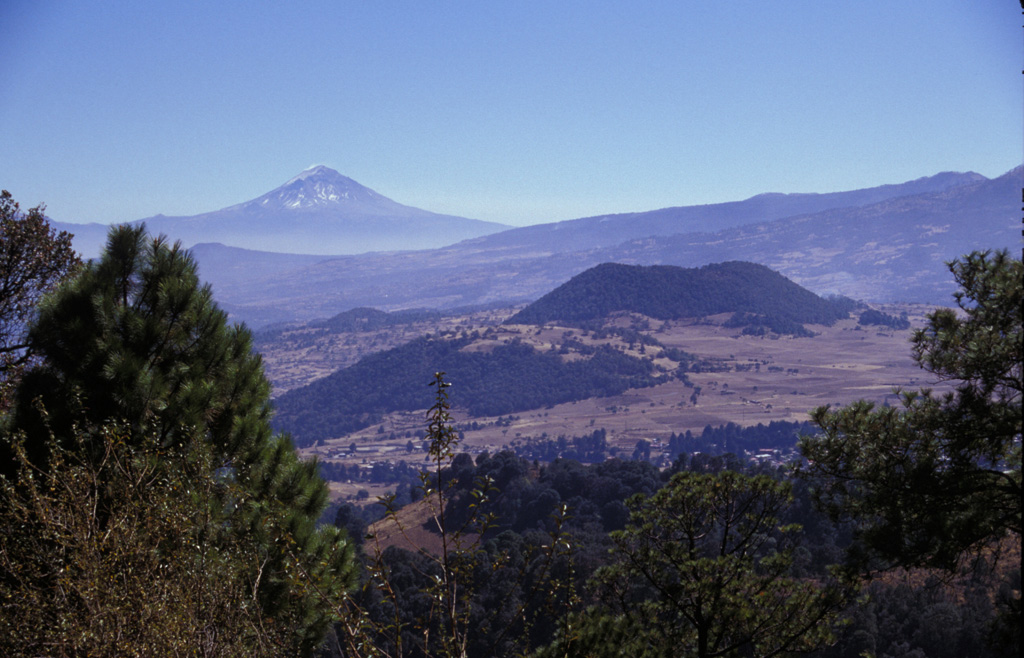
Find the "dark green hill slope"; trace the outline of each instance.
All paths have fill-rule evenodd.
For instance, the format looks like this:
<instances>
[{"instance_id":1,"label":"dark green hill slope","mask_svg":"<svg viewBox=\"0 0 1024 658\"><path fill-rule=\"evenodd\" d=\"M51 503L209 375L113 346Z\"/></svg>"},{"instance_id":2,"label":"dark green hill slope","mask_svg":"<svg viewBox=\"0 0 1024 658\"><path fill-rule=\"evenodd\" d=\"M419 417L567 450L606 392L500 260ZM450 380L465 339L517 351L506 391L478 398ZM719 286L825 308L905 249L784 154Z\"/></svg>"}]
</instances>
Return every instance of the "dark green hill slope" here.
<instances>
[{"instance_id":1,"label":"dark green hill slope","mask_svg":"<svg viewBox=\"0 0 1024 658\"><path fill-rule=\"evenodd\" d=\"M347 332L372 331L422 321L433 321L442 317L440 312L425 310L410 310L387 312L372 308L358 307L338 314L326 320L310 323L316 327L325 327L334 332Z\"/></svg>"},{"instance_id":2,"label":"dark green hill slope","mask_svg":"<svg viewBox=\"0 0 1024 658\"><path fill-rule=\"evenodd\" d=\"M368 356L354 365L277 398L274 424L276 429L291 432L299 447L361 429L379 421L384 413L428 408L434 402L428 385L436 371L447 372L446 379L456 387L458 404L467 407L471 415L499 415L592 397L616 395L628 389L653 385L660 381L651 362L626 355L608 347L598 348L588 359L565 362L553 353L542 353L523 343L515 342L498 346L489 352L465 352L460 349L471 343L470 339L449 340L425 337L396 348Z\"/></svg>"},{"instance_id":3,"label":"dark green hill slope","mask_svg":"<svg viewBox=\"0 0 1024 658\"><path fill-rule=\"evenodd\" d=\"M587 325L618 311L634 312L662 320L697 317L729 312L736 314L737 321L745 325L765 325L777 331L790 333L804 323L830 324L847 316L852 307L850 300L832 300L824 299L792 282L780 274L762 265L739 261L707 265L699 268L685 268L673 266L637 266L609 263L596 266L576 276L510 318L507 323L532 324L559 323L575 326Z\"/></svg>"}]
</instances>

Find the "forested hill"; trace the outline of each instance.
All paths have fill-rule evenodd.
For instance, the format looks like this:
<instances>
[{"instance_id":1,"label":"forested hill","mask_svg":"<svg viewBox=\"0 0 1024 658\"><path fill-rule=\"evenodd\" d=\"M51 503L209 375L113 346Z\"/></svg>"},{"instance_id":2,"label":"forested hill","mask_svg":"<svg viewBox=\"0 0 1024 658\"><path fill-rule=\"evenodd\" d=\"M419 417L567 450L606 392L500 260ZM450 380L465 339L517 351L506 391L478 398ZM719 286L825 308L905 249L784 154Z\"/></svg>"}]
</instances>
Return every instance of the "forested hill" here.
<instances>
[{"instance_id":1,"label":"forested hill","mask_svg":"<svg viewBox=\"0 0 1024 658\"><path fill-rule=\"evenodd\" d=\"M380 421L385 413L429 408L434 401L428 385L436 371L444 371L456 387L458 403L474 416L498 415L599 396L617 395L628 389L654 385L666 379L668 375L659 375L650 359L639 359L606 346L591 351L586 358L566 361L554 352L539 352L529 345L518 341L498 345L488 351L465 351L472 340L423 337L399 347L370 355L351 366L301 388L290 391L276 400L275 428L292 434L297 445L301 446L361 429Z\"/></svg>"},{"instance_id":2,"label":"forested hill","mask_svg":"<svg viewBox=\"0 0 1024 658\"><path fill-rule=\"evenodd\" d=\"M370 331L421 321L435 320L441 317L440 312L427 310L410 310L390 312L381 311L373 308L359 307L338 314L326 320L312 323L312 326L321 326L337 332Z\"/></svg>"},{"instance_id":3,"label":"forested hill","mask_svg":"<svg viewBox=\"0 0 1024 658\"><path fill-rule=\"evenodd\" d=\"M507 321L511 324L531 324L560 323L572 326L586 325L618 311L634 312L662 320L697 317L732 312L741 324L761 323L791 328L804 323L829 324L847 316L853 305L850 300L825 299L805 289L764 265L735 261L690 268L671 266L636 266L612 263L601 264L581 273L528 306Z\"/></svg>"}]
</instances>

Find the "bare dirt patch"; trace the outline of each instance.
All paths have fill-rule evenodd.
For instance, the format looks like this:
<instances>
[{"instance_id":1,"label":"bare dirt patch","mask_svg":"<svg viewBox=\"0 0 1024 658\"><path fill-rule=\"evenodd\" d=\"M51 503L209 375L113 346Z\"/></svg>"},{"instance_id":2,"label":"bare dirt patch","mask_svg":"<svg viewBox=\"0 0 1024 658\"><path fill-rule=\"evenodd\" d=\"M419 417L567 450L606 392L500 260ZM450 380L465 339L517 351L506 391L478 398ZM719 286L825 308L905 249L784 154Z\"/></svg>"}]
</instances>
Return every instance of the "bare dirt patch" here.
<instances>
[{"instance_id":1,"label":"bare dirt patch","mask_svg":"<svg viewBox=\"0 0 1024 658\"><path fill-rule=\"evenodd\" d=\"M424 552L434 555L441 555L446 547L449 552L461 552L479 543L480 535L475 533L449 533L445 541L438 529L438 507L436 499L427 498L405 506L395 512L394 517L386 517L368 527L368 533L372 538L367 541L368 551L383 550L394 545L407 550Z\"/></svg>"}]
</instances>

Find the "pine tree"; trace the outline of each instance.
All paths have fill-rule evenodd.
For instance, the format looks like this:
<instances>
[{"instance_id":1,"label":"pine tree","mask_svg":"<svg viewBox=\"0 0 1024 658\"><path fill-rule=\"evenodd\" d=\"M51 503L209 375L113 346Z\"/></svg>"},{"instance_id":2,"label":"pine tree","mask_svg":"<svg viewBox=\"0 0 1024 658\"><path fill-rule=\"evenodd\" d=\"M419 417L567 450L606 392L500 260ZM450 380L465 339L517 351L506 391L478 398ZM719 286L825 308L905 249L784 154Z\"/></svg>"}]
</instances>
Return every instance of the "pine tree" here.
<instances>
[{"instance_id":1,"label":"pine tree","mask_svg":"<svg viewBox=\"0 0 1024 658\"><path fill-rule=\"evenodd\" d=\"M534 655L538 658L553 656L701 656L778 656L812 651L833 641L833 627L853 591L846 582L799 579L790 574L800 526L780 524L780 514L792 500L790 485L764 475L752 476L730 471L712 474L678 473L650 497L639 493L627 500L631 520L625 529L613 532L613 564L598 570L591 584L601 601L574 619L553 644Z\"/></svg>"},{"instance_id":2,"label":"pine tree","mask_svg":"<svg viewBox=\"0 0 1024 658\"><path fill-rule=\"evenodd\" d=\"M938 568L952 572L1001 544L1020 547L1022 523L1021 454L1024 341L1024 263L1005 252L975 252L948 264L960 290L954 295L959 311L942 307L929 315L926 327L914 332L913 357L932 376L951 385L952 391L940 396L929 390L902 393L902 406L877 408L865 400L838 409L818 408L810 416L822 428L818 436L803 438L800 447L808 462L803 471L818 486L818 502L836 518L851 518L856 524L856 541L848 555L851 566L868 571L898 566ZM1009 655L1019 654L1021 621L1020 571L1016 571L1017 587L1006 582L1007 595L995 630Z\"/></svg>"},{"instance_id":3,"label":"pine tree","mask_svg":"<svg viewBox=\"0 0 1024 658\"><path fill-rule=\"evenodd\" d=\"M903 406L878 408L864 400L839 409L818 408L811 415L822 430L819 436L805 437L800 446L809 463L804 472L818 483L823 506L837 517L849 516L858 522L858 547L877 560L873 565L924 566L955 570L963 561L1005 536L1020 542L1022 511L1021 503L1022 367L1024 360L1024 264L1005 252L973 253L949 265L960 289L955 296L960 312L942 308L929 315L926 327L915 332L912 349L916 362L938 380L949 382L955 390L940 396L928 390L903 393Z\"/></svg>"},{"instance_id":4,"label":"pine tree","mask_svg":"<svg viewBox=\"0 0 1024 658\"><path fill-rule=\"evenodd\" d=\"M212 488L214 498L200 501L215 521L204 535L220 558L232 561L238 605L258 604L260 623L289 631L258 654L307 655L315 649L330 623L330 612L353 580L353 552L343 533L332 527L317 528L316 523L329 495L314 463L299 460L288 437L271 434L269 388L246 328L228 325L226 315L214 304L209 286L200 285L194 260L178 245L147 238L144 227L113 228L103 257L42 304L29 339L44 363L24 376L6 432L8 439L0 457L0 471L13 481L27 468L46 475L56 459L93 467L110 451L95 429L118 425L125 456L176 460L175 467L183 471L196 470L189 455L202 454L210 472L223 486ZM99 511L116 510L121 500L99 497ZM12 446L19 440L24 446L22 461Z\"/></svg>"}]
</instances>

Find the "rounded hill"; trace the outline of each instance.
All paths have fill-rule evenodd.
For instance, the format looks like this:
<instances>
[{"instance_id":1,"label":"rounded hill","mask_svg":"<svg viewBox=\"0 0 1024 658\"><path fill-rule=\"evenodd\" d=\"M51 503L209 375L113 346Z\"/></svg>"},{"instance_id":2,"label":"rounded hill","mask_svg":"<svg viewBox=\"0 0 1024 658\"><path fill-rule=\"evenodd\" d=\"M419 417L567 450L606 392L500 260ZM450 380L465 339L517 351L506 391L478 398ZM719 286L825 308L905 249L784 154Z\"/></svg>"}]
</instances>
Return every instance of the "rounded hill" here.
<instances>
[{"instance_id":1,"label":"rounded hill","mask_svg":"<svg viewBox=\"0 0 1024 658\"><path fill-rule=\"evenodd\" d=\"M734 313L737 322L745 325L758 324L780 327L783 332L802 323L829 324L847 316L853 305L851 300L822 298L765 266L748 262L734 261L693 268L670 266L637 266L613 263L601 264L581 273L528 306L508 320L508 324L534 324L559 323L571 326L584 326L603 319L616 312L635 312L655 319L666 320L703 317L723 313Z\"/></svg>"}]
</instances>

